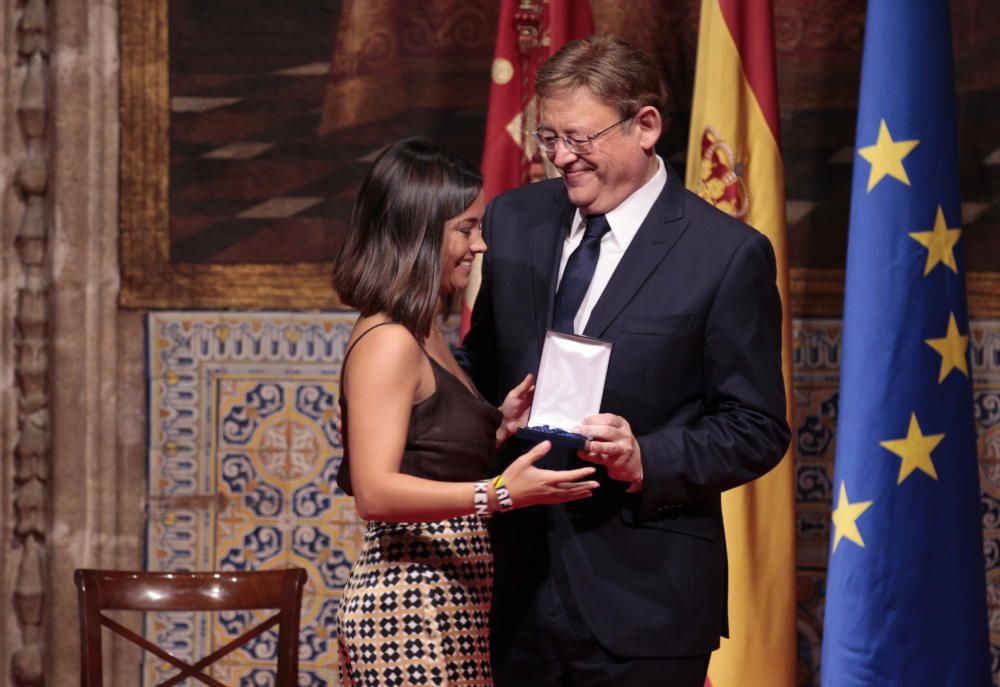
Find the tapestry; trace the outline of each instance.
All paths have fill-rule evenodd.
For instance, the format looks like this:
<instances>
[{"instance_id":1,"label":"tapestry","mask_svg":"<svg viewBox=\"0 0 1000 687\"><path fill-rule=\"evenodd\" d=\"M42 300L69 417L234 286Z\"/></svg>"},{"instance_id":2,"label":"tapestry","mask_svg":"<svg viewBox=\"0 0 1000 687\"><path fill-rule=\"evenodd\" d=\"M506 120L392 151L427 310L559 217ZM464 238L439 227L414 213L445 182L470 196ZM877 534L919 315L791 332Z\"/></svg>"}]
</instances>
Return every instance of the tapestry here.
<instances>
[{"instance_id":1,"label":"tapestry","mask_svg":"<svg viewBox=\"0 0 1000 687\"><path fill-rule=\"evenodd\" d=\"M355 314L344 312L151 312L146 321L149 421L146 568L161 571L269 569L300 565L310 574L303 601L300 641L300 686L336 685L336 614L341 592L361 545L364 528L349 498L333 482L343 450L333 426L341 362ZM797 565L798 685L818 687L837 421L841 321L797 318L793 324L794 351ZM1000 675L1000 625L993 600L1000 594L1000 320L974 320L971 327L970 349L981 474L981 495L994 676ZM163 613L146 615L145 635L179 657L194 660L225 644L262 614L222 614ZM229 656L212 675L226 684L272 685L277 636L272 630ZM143 684L149 685L170 675L173 669L153 657L142 666Z\"/></svg>"}]
</instances>

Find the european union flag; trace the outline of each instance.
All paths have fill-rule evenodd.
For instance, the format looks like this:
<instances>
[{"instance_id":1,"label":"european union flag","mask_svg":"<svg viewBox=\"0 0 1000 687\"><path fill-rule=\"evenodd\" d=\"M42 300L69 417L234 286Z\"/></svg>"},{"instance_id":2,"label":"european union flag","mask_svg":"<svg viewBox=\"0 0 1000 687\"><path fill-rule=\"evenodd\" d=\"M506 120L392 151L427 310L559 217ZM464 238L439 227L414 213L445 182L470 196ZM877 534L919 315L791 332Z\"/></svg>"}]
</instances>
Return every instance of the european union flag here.
<instances>
[{"instance_id":1,"label":"european union flag","mask_svg":"<svg viewBox=\"0 0 1000 687\"><path fill-rule=\"evenodd\" d=\"M968 349L969 335L962 250L949 6L945 0L869 0L856 137L844 312L842 369L830 553L823 642L822 683L825 687L890 685L983 686L991 684L980 500Z\"/></svg>"}]
</instances>

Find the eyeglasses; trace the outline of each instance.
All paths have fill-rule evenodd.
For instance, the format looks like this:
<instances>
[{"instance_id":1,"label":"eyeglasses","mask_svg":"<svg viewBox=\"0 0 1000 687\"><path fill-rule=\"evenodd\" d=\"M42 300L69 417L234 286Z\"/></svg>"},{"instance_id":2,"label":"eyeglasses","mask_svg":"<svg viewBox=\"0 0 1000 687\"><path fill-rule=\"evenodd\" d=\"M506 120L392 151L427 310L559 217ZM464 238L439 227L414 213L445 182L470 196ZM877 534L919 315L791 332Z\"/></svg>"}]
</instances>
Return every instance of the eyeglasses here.
<instances>
[{"instance_id":1,"label":"eyeglasses","mask_svg":"<svg viewBox=\"0 0 1000 687\"><path fill-rule=\"evenodd\" d=\"M615 127L631 120L636 115L631 115L616 122L596 133L588 135L583 138L577 138L570 136L560 136L550 129L539 129L534 132L533 137L540 148L549 154L555 152L560 139L568 151L576 155L583 155L590 152L594 141Z\"/></svg>"}]
</instances>

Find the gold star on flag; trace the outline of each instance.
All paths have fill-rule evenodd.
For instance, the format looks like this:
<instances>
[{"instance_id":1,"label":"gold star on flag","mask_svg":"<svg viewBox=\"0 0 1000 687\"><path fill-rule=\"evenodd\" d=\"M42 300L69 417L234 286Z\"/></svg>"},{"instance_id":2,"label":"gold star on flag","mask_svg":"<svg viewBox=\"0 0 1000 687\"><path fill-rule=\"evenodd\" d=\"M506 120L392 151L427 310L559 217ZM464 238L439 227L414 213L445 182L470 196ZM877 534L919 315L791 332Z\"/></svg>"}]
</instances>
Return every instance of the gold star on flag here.
<instances>
[{"instance_id":1,"label":"gold star on flag","mask_svg":"<svg viewBox=\"0 0 1000 687\"><path fill-rule=\"evenodd\" d=\"M835 552L840 540L845 537L864 549L864 543L856 522L860 515L866 511L871 505L873 501L865 501L850 503L847 496L846 485L842 480L837 506L832 515L835 532L833 551Z\"/></svg>"},{"instance_id":2,"label":"gold star on flag","mask_svg":"<svg viewBox=\"0 0 1000 687\"><path fill-rule=\"evenodd\" d=\"M918 144L920 140L893 141L884 119L881 119L877 142L873 145L860 148L857 152L871 164L867 188L869 193L885 175L891 176L909 186L910 183L902 161Z\"/></svg>"},{"instance_id":3,"label":"gold star on flag","mask_svg":"<svg viewBox=\"0 0 1000 687\"><path fill-rule=\"evenodd\" d=\"M949 228L944 218L942 208L938 206L934 225L932 230L928 231L908 233L910 237L928 249L928 253L924 271L924 277L939 263L943 263L955 273L958 272L953 250L961 235L961 228Z\"/></svg>"},{"instance_id":4,"label":"gold star on flag","mask_svg":"<svg viewBox=\"0 0 1000 687\"><path fill-rule=\"evenodd\" d=\"M931 477L936 480L937 476L930 452L944 439L945 434L923 435L914 412L912 413L906 438L883 441L879 444L902 459L898 476L897 484L901 484L904 479L917 469L921 470Z\"/></svg>"},{"instance_id":5,"label":"gold star on flag","mask_svg":"<svg viewBox=\"0 0 1000 687\"><path fill-rule=\"evenodd\" d=\"M966 355L969 339L968 335L960 335L954 314L951 312L947 328L947 332L944 338L928 339L924 342L942 356L939 378L939 384L943 381L953 369L957 369L968 377L968 372Z\"/></svg>"}]
</instances>

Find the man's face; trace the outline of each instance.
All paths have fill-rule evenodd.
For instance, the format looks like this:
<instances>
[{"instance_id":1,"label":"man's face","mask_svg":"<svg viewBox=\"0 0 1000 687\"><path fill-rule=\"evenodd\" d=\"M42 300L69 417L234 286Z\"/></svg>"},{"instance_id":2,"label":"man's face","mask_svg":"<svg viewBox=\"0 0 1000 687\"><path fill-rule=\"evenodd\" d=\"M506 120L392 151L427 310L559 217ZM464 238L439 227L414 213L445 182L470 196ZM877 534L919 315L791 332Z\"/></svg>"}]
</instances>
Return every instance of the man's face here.
<instances>
[{"instance_id":1,"label":"man's face","mask_svg":"<svg viewBox=\"0 0 1000 687\"><path fill-rule=\"evenodd\" d=\"M584 214L601 214L614 209L626 198L641 187L655 172L657 167L652 151L660 131L660 120L654 109L647 107L640 111L640 116L613 127L593 141L588 152L581 154L572 153L562 141L557 142L555 151L546 154L563 176L571 202ZM568 136L580 140L599 132L622 119L617 110L601 102L585 86L573 91L555 94L541 101L540 129L548 129L560 136ZM655 133L647 123L655 118Z\"/></svg>"}]
</instances>

